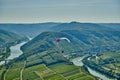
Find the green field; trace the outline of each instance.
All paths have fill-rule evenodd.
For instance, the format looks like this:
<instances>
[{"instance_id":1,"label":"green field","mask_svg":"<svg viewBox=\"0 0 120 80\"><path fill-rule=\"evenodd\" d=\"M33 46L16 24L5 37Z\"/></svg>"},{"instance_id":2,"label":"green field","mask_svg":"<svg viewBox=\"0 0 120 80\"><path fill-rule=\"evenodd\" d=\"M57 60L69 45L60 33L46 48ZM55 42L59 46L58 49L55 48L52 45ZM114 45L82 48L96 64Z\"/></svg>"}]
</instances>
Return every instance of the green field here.
<instances>
[{"instance_id":1,"label":"green field","mask_svg":"<svg viewBox=\"0 0 120 80\"><path fill-rule=\"evenodd\" d=\"M71 64L65 63L57 63L55 64L54 64L47 66L45 64L41 64L29 67L24 68L22 74L22 80L86 80L84 79L91 80L96 80L96 78L92 76L86 72L85 72L83 67L78 67ZM23 67L24 67L24 63L26 62L19 62L15 63L10 67L6 73L5 78L7 80L20 80L20 73ZM0 70L1 73L3 71L1 70Z\"/></svg>"},{"instance_id":2,"label":"green field","mask_svg":"<svg viewBox=\"0 0 120 80\"><path fill-rule=\"evenodd\" d=\"M83 78L81 79L85 80L85 78L91 80L96 80L96 78L95 78L87 73L87 72L84 71L84 68L82 71L82 67L78 67L73 65L62 63L58 64L57 64L49 66L49 68L58 73L58 74L62 74L60 75L64 76L65 79L70 80L79 80L79 78Z\"/></svg>"},{"instance_id":3,"label":"green field","mask_svg":"<svg viewBox=\"0 0 120 80\"><path fill-rule=\"evenodd\" d=\"M36 74L36 71L42 71L46 70L46 66L43 64L41 64L36 66L25 68L23 72L23 80L31 80L40 79L38 80L42 79Z\"/></svg>"},{"instance_id":4,"label":"green field","mask_svg":"<svg viewBox=\"0 0 120 80\"><path fill-rule=\"evenodd\" d=\"M24 65L24 62L17 62L19 63L15 63L11 66L10 67L7 71L5 77L6 80L20 80L20 72Z\"/></svg>"},{"instance_id":5,"label":"green field","mask_svg":"<svg viewBox=\"0 0 120 80\"><path fill-rule=\"evenodd\" d=\"M56 53L51 50L47 51L44 51L40 53L35 54L28 57L27 58L27 62L26 67L28 67L38 64L42 64L43 63L47 65L57 62L61 61L65 61L64 57L60 54ZM51 53L52 53L52 54L51 55Z\"/></svg>"},{"instance_id":6,"label":"green field","mask_svg":"<svg viewBox=\"0 0 120 80\"><path fill-rule=\"evenodd\" d=\"M59 63L61 64L56 64L49 66L48 67L56 72L61 74L72 71L80 68L76 66L63 63Z\"/></svg>"}]
</instances>

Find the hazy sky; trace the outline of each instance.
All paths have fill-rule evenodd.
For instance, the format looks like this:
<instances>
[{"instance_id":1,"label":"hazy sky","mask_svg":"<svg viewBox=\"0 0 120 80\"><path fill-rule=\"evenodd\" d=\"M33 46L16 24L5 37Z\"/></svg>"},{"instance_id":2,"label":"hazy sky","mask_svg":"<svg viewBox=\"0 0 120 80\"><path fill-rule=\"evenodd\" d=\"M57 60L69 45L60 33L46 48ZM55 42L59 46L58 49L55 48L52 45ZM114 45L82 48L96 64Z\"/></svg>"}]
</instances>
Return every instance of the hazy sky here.
<instances>
[{"instance_id":1,"label":"hazy sky","mask_svg":"<svg viewBox=\"0 0 120 80\"><path fill-rule=\"evenodd\" d=\"M120 0L0 0L0 23L31 23L38 22L36 23L47 22L68 22L72 21L87 22L109 22L107 23L114 22L120 22Z\"/></svg>"}]
</instances>

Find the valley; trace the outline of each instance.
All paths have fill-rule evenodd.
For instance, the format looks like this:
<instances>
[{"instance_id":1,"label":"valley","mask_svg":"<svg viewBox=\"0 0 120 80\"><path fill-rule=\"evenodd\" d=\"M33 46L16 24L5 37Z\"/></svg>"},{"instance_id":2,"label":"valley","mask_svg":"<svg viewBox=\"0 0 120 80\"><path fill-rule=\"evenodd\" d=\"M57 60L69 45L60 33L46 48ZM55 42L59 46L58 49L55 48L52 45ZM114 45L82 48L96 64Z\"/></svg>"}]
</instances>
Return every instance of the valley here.
<instances>
[{"instance_id":1,"label":"valley","mask_svg":"<svg viewBox=\"0 0 120 80\"><path fill-rule=\"evenodd\" d=\"M112 28L113 24L109 27L110 24L105 24L87 23L71 22L69 23L53 23L36 24L39 25L44 25L43 27L39 26L37 26L38 31L31 32L31 31L33 27L30 27L29 32L27 31L28 33L21 32L21 33L12 33L10 36L10 40L9 37L4 34L3 36L4 30L8 29L12 32L12 26L14 27L13 32L19 30L14 28L21 25L17 24L13 25L15 24L10 25L10 27L3 30L0 34L3 37L0 37L1 40L5 40L0 42L1 47L0 49L3 54L5 47L8 51L6 59L8 58L12 60L7 62L6 66L4 66L4 64L0 66L0 79L3 80L96 80L101 79L105 80L105 79L90 73L91 69L92 70L96 72L101 75L102 73L105 77L109 77L106 79L112 79L119 80L120 76L119 69L120 69L119 60L120 54L119 56L120 50L120 31ZM62 37L64 37L70 40L70 42L65 41L67 40L62 40L57 44L55 44L55 40ZM84 55L84 58L71 62L72 58L73 60L79 57L83 57ZM46 24L47 28L42 31L38 29L43 29ZM33 38L28 41L29 36ZM30 26L34 26L35 28L35 24L28 25ZM12 36L14 34L13 38ZM4 57L3 60L5 60ZM3 23L2 26L4 25ZM119 25L118 23L117 26ZM31 33L32 35L30 36ZM21 37L18 36L20 35ZM19 37L18 39L16 38ZM10 41L5 41L8 40ZM27 41L29 42L24 42ZM1 57L3 56L2 54Z\"/></svg>"}]
</instances>

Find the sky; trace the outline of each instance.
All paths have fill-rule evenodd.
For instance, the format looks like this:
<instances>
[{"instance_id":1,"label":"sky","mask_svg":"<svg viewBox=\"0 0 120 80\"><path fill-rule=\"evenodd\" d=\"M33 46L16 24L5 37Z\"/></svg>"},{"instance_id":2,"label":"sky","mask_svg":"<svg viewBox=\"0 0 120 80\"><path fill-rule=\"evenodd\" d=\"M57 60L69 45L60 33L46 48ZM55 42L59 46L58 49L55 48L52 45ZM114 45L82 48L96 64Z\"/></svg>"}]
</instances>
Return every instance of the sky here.
<instances>
[{"instance_id":1,"label":"sky","mask_svg":"<svg viewBox=\"0 0 120 80\"><path fill-rule=\"evenodd\" d=\"M101 23L120 23L120 0L0 0L0 23L34 23L51 22L69 22L73 21L84 22Z\"/></svg>"}]
</instances>

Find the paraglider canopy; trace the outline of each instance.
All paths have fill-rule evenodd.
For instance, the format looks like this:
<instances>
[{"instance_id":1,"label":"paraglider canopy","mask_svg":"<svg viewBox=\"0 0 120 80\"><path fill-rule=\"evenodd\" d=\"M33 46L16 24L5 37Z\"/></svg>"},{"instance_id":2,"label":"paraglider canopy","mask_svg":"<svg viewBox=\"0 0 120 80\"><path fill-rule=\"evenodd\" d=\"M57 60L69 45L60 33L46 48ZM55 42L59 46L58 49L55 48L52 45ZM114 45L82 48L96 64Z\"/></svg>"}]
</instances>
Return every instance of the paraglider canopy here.
<instances>
[{"instance_id":1,"label":"paraglider canopy","mask_svg":"<svg viewBox=\"0 0 120 80\"><path fill-rule=\"evenodd\" d=\"M65 40L70 43L70 40L69 39L65 37L60 37L62 38L57 38L55 42L56 44L60 44L59 43L61 40Z\"/></svg>"}]
</instances>

